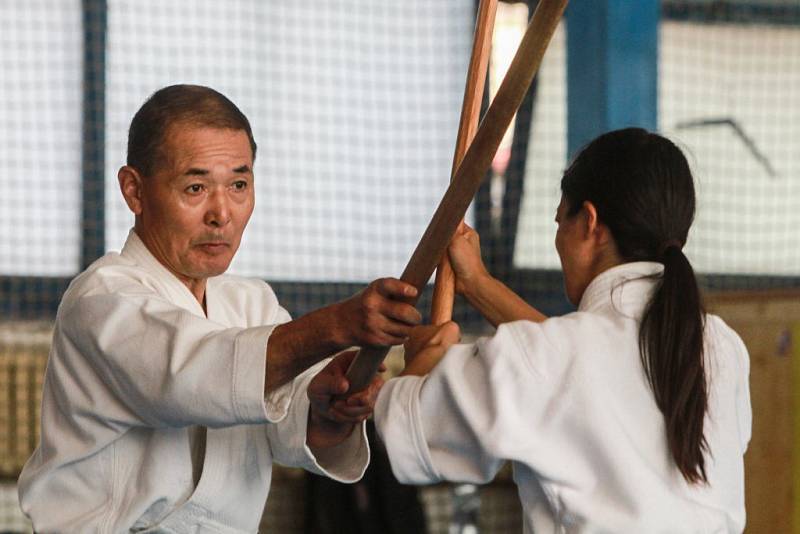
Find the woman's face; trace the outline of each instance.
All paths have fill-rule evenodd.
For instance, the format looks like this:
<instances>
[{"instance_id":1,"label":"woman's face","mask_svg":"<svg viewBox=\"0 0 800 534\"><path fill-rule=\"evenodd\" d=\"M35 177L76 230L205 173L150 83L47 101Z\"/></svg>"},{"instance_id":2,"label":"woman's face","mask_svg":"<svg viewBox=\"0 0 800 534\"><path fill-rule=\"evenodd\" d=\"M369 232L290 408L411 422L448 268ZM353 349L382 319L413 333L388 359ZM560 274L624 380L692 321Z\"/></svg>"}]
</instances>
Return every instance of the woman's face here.
<instances>
[{"instance_id":1,"label":"woman's face","mask_svg":"<svg viewBox=\"0 0 800 534\"><path fill-rule=\"evenodd\" d=\"M555 239L555 244L561 263L567 297L572 304L577 306L586 288L595 275L594 268L596 264L596 252L591 235L590 215L585 204L577 213L568 216L569 206L563 194L560 203L557 209L555 221L558 226Z\"/></svg>"}]
</instances>

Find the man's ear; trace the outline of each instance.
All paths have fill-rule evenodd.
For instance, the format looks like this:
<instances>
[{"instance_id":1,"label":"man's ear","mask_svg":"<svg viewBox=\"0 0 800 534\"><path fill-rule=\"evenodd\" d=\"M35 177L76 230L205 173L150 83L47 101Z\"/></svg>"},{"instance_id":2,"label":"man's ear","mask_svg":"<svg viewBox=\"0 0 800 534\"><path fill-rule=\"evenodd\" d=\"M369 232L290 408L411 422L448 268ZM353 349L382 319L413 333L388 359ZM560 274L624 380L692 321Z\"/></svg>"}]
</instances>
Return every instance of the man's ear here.
<instances>
[{"instance_id":1,"label":"man's ear","mask_svg":"<svg viewBox=\"0 0 800 534\"><path fill-rule=\"evenodd\" d=\"M142 188L143 184L142 177L136 169L127 165L120 168L118 172L118 179L121 192L130 210L137 216L141 214L142 208Z\"/></svg>"}]
</instances>

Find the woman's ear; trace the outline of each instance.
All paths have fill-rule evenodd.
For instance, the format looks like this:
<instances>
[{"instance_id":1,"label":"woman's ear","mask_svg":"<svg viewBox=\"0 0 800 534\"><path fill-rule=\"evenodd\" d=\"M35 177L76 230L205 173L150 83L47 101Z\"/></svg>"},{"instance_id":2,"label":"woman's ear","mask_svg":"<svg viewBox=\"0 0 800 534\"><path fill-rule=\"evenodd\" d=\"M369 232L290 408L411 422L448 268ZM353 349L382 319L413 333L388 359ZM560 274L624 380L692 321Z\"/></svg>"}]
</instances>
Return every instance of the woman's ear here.
<instances>
[{"instance_id":1,"label":"woman's ear","mask_svg":"<svg viewBox=\"0 0 800 534\"><path fill-rule=\"evenodd\" d=\"M596 207L591 201L585 201L582 206L582 210L585 223L584 229L586 238L594 237L598 245L605 245L614 240L609 229L599 218Z\"/></svg>"},{"instance_id":2,"label":"woman's ear","mask_svg":"<svg viewBox=\"0 0 800 534\"><path fill-rule=\"evenodd\" d=\"M141 214L142 208L142 178L136 169L127 165L120 168L118 172L118 179L121 192L130 210L137 216Z\"/></svg>"},{"instance_id":3,"label":"woman's ear","mask_svg":"<svg viewBox=\"0 0 800 534\"><path fill-rule=\"evenodd\" d=\"M584 201L581 207L582 231L583 237L588 239L596 234L600 224L597 213L597 210L594 204L590 201Z\"/></svg>"}]
</instances>

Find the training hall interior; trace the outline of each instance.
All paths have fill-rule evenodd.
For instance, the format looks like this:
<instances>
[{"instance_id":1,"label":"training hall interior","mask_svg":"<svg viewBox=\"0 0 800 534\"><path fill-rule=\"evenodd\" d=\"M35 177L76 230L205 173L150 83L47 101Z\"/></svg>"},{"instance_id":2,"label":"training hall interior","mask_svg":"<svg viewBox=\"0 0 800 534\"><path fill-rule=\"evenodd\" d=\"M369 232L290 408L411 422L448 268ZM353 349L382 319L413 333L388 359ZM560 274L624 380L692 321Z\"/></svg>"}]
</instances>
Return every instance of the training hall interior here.
<instances>
[{"instance_id":1,"label":"training hall interior","mask_svg":"<svg viewBox=\"0 0 800 534\"><path fill-rule=\"evenodd\" d=\"M478 16L484 0L266 0L6 0L0 3L0 287L0 533L33 532L18 500L17 479L40 438L42 388L59 301L74 277L107 252L120 250L134 221L117 184L117 170L124 164L130 119L149 94L172 83L212 86L235 102L249 119L259 148L254 167L257 204L229 272L267 281L293 318L350 296L375 278L401 275L450 183ZM524 93L464 217L480 233L482 257L491 274L550 317L575 311L566 297L555 240L561 176L576 151L601 133L631 125L665 134L687 154L697 193L696 216L684 250L696 273L707 310L718 315L741 336L749 352L752 435L744 461L747 534L800 533L800 231L800 1L788 0L571 0L552 34L530 87ZM373 445L373 460L362 482L346 485L276 464L259 531L270 533L517 533L523 530L519 497L508 465L487 485L444 483L416 487L398 484L372 427L368 427ZM537 7L537 0L497 2L477 99L480 116L488 112ZM459 296L451 313L467 341L495 330ZM387 378L403 369L402 347L389 352ZM416 305L425 318L430 317L433 277Z\"/></svg>"}]
</instances>

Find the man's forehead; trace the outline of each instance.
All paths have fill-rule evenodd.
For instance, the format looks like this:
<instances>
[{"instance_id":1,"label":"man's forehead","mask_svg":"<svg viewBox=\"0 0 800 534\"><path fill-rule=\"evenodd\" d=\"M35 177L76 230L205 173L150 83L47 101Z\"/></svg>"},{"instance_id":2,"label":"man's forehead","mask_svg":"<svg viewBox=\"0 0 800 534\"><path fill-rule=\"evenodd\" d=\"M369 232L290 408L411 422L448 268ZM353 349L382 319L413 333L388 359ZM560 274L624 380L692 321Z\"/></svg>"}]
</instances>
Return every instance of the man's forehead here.
<instances>
[{"instance_id":1,"label":"man's forehead","mask_svg":"<svg viewBox=\"0 0 800 534\"><path fill-rule=\"evenodd\" d=\"M174 167L195 166L204 164L223 163L234 168L246 166L252 169L252 150L247 133L243 130L230 129L183 123L176 123L169 127L165 136L163 150L164 154Z\"/></svg>"}]
</instances>

